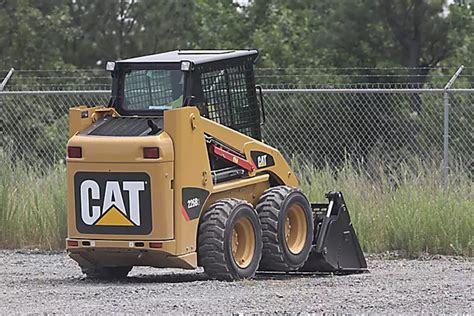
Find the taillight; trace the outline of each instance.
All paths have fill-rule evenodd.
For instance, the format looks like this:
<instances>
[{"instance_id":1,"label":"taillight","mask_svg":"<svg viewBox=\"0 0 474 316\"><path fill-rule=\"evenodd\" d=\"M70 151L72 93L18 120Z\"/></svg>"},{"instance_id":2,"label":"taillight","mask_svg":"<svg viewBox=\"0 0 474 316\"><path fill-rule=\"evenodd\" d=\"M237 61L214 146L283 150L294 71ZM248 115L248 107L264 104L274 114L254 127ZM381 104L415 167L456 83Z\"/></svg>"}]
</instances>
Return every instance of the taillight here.
<instances>
[{"instance_id":1,"label":"taillight","mask_svg":"<svg viewBox=\"0 0 474 316\"><path fill-rule=\"evenodd\" d=\"M164 243L158 242L150 242L149 244L150 248L162 248L163 244Z\"/></svg>"},{"instance_id":2,"label":"taillight","mask_svg":"<svg viewBox=\"0 0 474 316\"><path fill-rule=\"evenodd\" d=\"M78 241L76 240L67 240L67 245L71 247L77 247L78 245Z\"/></svg>"},{"instance_id":3,"label":"taillight","mask_svg":"<svg viewBox=\"0 0 474 316\"><path fill-rule=\"evenodd\" d=\"M68 146L67 149L68 157L71 158L82 158L82 148L77 146Z\"/></svg>"},{"instance_id":4,"label":"taillight","mask_svg":"<svg viewBox=\"0 0 474 316\"><path fill-rule=\"evenodd\" d=\"M157 147L146 147L144 148L143 157L146 159L155 159L159 158L159 148Z\"/></svg>"}]
</instances>

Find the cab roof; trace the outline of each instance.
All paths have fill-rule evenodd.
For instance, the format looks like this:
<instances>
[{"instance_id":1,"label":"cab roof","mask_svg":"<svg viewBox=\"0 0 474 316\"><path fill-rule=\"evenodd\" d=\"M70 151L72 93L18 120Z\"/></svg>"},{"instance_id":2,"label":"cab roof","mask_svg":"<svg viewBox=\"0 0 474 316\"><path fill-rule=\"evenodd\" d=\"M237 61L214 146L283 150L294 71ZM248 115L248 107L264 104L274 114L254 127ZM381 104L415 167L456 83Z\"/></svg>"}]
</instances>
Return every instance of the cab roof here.
<instances>
[{"instance_id":1,"label":"cab roof","mask_svg":"<svg viewBox=\"0 0 474 316\"><path fill-rule=\"evenodd\" d=\"M258 50L176 50L157 54L136 57L117 61L119 63L180 63L183 61L189 61L196 65L235 58L253 56L254 62L258 55Z\"/></svg>"}]
</instances>

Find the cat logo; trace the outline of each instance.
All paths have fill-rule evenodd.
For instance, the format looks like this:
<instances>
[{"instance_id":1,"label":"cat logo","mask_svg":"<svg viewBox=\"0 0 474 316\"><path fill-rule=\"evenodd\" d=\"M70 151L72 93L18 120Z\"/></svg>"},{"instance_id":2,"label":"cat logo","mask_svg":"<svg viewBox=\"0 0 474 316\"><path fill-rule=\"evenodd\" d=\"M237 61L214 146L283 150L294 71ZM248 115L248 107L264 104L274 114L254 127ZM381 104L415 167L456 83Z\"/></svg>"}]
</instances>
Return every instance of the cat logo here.
<instances>
[{"instance_id":1,"label":"cat logo","mask_svg":"<svg viewBox=\"0 0 474 316\"><path fill-rule=\"evenodd\" d=\"M89 233L112 233L123 234L130 233L145 234L151 231L150 186L149 175L142 173L84 173L80 172L75 175L76 224L79 231Z\"/></svg>"},{"instance_id":2,"label":"cat logo","mask_svg":"<svg viewBox=\"0 0 474 316\"><path fill-rule=\"evenodd\" d=\"M267 155L261 155L263 156L258 156L257 159L257 166L258 168L262 168L267 166Z\"/></svg>"},{"instance_id":3,"label":"cat logo","mask_svg":"<svg viewBox=\"0 0 474 316\"><path fill-rule=\"evenodd\" d=\"M273 156L267 153L259 151L250 151L250 155L252 159L256 164L257 169L265 168L270 167L275 165L275 162Z\"/></svg>"},{"instance_id":4,"label":"cat logo","mask_svg":"<svg viewBox=\"0 0 474 316\"><path fill-rule=\"evenodd\" d=\"M144 191L145 183L142 181L124 181L122 187L124 192L128 192L129 207L129 218L127 218L127 211L124 205L124 201L121 188L118 181L106 181L105 194L102 206L90 206L92 200L99 200L100 196L100 189L98 183L93 180L84 180L80 186L81 198L81 216L82 220L86 225L117 226L140 226L140 215L139 194Z\"/></svg>"}]
</instances>

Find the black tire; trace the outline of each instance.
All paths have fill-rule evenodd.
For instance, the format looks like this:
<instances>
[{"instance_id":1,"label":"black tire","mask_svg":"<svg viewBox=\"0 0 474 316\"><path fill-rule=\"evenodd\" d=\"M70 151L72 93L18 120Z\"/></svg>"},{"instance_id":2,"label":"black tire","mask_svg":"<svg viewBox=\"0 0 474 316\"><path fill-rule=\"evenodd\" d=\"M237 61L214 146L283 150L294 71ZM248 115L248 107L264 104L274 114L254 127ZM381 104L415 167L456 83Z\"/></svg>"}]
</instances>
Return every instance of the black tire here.
<instances>
[{"instance_id":1,"label":"black tire","mask_svg":"<svg viewBox=\"0 0 474 316\"><path fill-rule=\"evenodd\" d=\"M253 277L258 267L262 253L262 245L261 226L256 213L252 205L245 201L237 199L224 199L216 202L209 207L202 217L199 229L198 242L198 256L199 264L203 267L206 274L213 279L224 280L235 280L249 278ZM246 225L247 231L251 234L253 230L254 240L249 234L248 242L242 242L240 247L233 247L234 235L236 231L242 225ZM237 263L235 259L238 251L243 250L247 256L248 260ZM243 232L241 238L247 238Z\"/></svg>"},{"instance_id":2,"label":"black tire","mask_svg":"<svg viewBox=\"0 0 474 316\"><path fill-rule=\"evenodd\" d=\"M87 278L101 280L117 280L126 278L128 274L132 268L131 266L126 266L124 267L102 267L86 268L82 268L82 273L86 274Z\"/></svg>"},{"instance_id":3,"label":"black tire","mask_svg":"<svg viewBox=\"0 0 474 316\"><path fill-rule=\"evenodd\" d=\"M278 186L266 190L260 198L256 208L262 227L263 246L262 257L259 270L266 271L294 271L303 266L309 255L312 247L313 235L314 227L312 211L308 200L300 189L283 186ZM291 251L286 231L285 227L289 210L293 213L295 208L297 208L299 223L306 221L306 225L295 225L297 231L300 226L300 232L294 232L294 234L300 234L301 231L306 231L306 235L300 235L296 235L294 244L297 251ZM291 231L291 226L289 226L287 231Z\"/></svg>"}]
</instances>

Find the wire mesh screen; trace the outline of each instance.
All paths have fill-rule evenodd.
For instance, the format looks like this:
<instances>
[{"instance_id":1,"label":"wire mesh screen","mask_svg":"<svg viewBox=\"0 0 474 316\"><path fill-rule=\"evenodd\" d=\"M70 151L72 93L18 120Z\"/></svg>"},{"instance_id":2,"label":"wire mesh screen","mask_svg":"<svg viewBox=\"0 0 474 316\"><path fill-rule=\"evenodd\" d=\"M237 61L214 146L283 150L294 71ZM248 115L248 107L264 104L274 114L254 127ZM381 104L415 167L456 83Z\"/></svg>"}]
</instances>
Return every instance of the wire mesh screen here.
<instances>
[{"instance_id":1,"label":"wire mesh screen","mask_svg":"<svg viewBox=\"0 0 474 316\"><path fill-rule=\"evenodd\" d=\"M164 109L171 108L171 103L176 99L182 97L183 89L182 72L175 70L133 70L125 75L124 86L124 102L123 107L128 110L159 109Z\"/></svg>"},{"instance_id":2,"label":"wire mesh screen","mask_svg":"<svg viewBox=\"0 0 474 316\"><path fill-rule=\"evenodd\" d=\"M219 123L237 130L242 133L260 140L259 115L258 108L256 102L256 92L254 86L254 81L251 63L247 63L219 69L203 69L201 75L201 83L207 109L207 116L211 119Z\"/></svg>"}]
</instances>

